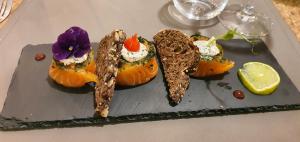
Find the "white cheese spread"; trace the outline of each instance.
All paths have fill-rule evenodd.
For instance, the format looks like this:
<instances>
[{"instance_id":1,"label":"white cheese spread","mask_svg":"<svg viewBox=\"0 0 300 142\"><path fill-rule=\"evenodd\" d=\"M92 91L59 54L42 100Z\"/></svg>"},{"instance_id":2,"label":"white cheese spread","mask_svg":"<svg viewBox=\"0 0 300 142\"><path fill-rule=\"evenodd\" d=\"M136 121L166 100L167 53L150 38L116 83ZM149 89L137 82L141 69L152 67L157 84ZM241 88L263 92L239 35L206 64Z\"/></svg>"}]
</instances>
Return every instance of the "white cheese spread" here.
<instances>
[{"instance_id":1,"label":"white cheese spread","mask_svg":"<svg viewBox=\"0 0 300 142\"><path fill-rule=\"evenodd\" d=\"M121 52L122 57L127 61L130 62L132 62L140 60L145 57L146 57L148 53L148 49L147 48L144 44L140 43L139 42L140 46L139 51L134 52L127 50L127 48L123 45Z\"/></svg>"},{"instance_id":2,"label":"white cheese spread","mask_svg":"<svg viewBox=\"0 0 300 142\"><path fill-rule=\"evenodd\" d=\"M198 41L194 41L193 44L198 47L199 51L202 54L200 55L214 56L220 53L220 51L216 44L217 43L214 43L210 45L207 45L210 43L210 39L209 41L201 40L196 40ZM214 38L213 36L212 38Z\"/></svg>"},{"instance_id":3,"label":"white cheese spread","mask_svg":"<svg viewBox=\"0 0 300 142\"><path fill-rule=\"evenodd\" d=\"M70 57L66 59L60 60L60 62L61 62L65 65L69 65L73 63L81 63L87 60L88 54L87 52L86 54L85 54L81 57L77 58L73 56Z\"/></svg>"}]
</instances>

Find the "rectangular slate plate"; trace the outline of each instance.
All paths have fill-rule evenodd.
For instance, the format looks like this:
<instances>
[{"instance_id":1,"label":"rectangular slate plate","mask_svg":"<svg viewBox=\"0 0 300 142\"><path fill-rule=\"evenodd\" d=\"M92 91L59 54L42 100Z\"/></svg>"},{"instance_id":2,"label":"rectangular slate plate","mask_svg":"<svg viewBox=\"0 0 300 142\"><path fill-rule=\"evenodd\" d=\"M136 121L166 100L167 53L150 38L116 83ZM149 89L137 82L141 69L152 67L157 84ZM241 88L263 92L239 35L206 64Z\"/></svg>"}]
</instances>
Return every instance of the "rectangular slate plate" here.
<instances>
[{"instance_id":1,"label":"rectangular slate plate","mask_svg":"<svg viewBox=\"0 0 300 142\"><path fill-rule=\"evenodd\" d=\"M96 116L94 112L94 103L93 88L88 86L78 89L68 89L60 86L52 81L48 76L48 68L50 64L52 55L50 44L34 45L27 45L23 50L17 67L13 76L4 106L0 118L0 130L19 130L45 128L62 127L87 126L130 122L185 118L237 114L259 112L263 112L287 110L300 109L300 96L299 92L285 73L263 42L261 42L254 48L257 54L252 54L250 45L240 40L233 40L229 41L220 41L225 50L225 57L229 58L235 61L236 65L230 72L224 75L205 79L192 79L189 87L181 103L176 106L171 106L167 97L167 92L161 69L155 79L148 83L143 85L131 88L117 88L110 107L110 112L108 118L101 118ZM266 63L273 66L278 72L281 78L281 82L278 88L272 95L264 96L255 95L249 92L240 82L237 76L237 69L241 67L243 63L250 61L258 61ZM237 89L242 90L245 94L245 99L239 100L233 97L232 92ZM46 53L46 59L42 61L34 61L34 55L39 52ZM97 44L92 44L95 49Z\"/></svg>"}]
</instances>

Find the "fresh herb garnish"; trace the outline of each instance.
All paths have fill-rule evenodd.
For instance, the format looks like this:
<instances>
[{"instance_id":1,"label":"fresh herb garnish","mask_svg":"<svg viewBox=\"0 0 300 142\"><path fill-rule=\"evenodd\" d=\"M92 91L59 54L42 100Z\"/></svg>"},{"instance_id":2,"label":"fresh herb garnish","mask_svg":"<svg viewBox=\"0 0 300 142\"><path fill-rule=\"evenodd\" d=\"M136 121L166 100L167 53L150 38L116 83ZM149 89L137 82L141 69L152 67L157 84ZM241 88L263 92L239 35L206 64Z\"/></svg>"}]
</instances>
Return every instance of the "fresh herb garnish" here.
<instances>
[{"instance_id":1,"label":"fresh herb garnish","mask_svg":"<svg viewBox=\"0 0 300 142\"><path fill-rule=\"evenodd\" d=\"M217 37L217 39L229 40L234 38L234 37L237 33L236 29L231 29L227 31L228 32L223 35Z\"/></svg>"},{"instance_id":2,"label":"fresh herb garnish","mask_svg":"<svg viewBox=\"0 0 300 142\"><path fill-rule=\"evenodd\" d=\"M229 29L225 34L218 36L215 38L211 38L208 43L207 46L211 46L215 44L217 40L230 40L234 38L235 36L239 36L240 38L244 40L250 44L251 44L252 48L251 51L253 54L257 54L254 50L254 46L257 42L257 39L250 39L245 35L237 31L236 27L235 29Z\"/></svg>"},{"instance_id":3,"label":"fresh herb garnish","mask_svg":"<svg viewBox=\"0 0 300 142\"><path fill-rule=\"evenodd\" d=\"M229 29L225 34L218 36L212 40L210 38L208 45L209 46L213 45L213 43L214 43L218 40L229 40L233 39L236 35L239 36L239 37L252 45L254 45L256 42L256 40L253 40L249 39L243 34L237 31L236 27L235 29Z\"/></svg>"},{"instance_id":4,"label":"fresh herb garnish","mask_svg":"<svg viewBox=\"0 0 300 142\"><path fill-rule=\"evenodd\" d=\"M208 61L213 60L215 58L213 56L205 55L200 55L201 60Z\"/></svg>"}]
</instances>

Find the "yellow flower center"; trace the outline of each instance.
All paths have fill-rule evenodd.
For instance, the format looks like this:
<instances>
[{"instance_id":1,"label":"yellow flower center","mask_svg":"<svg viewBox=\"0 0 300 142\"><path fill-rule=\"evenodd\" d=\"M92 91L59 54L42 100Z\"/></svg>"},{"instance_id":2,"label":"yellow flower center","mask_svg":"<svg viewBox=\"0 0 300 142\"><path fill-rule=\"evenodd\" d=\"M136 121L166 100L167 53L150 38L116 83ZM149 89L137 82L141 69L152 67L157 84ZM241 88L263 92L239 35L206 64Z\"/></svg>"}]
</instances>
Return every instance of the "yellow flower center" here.
<instances>
[{"instance_id":1,"label":"yellow flower center","mask_svg":"<svg viewBox=\"0 0 300 142\"><path fill-rule=\"evenodd\" d=\"M74 50L73 49L73 47L71 46L67 49L70 51Z\"/></svg>"}]
</instances>

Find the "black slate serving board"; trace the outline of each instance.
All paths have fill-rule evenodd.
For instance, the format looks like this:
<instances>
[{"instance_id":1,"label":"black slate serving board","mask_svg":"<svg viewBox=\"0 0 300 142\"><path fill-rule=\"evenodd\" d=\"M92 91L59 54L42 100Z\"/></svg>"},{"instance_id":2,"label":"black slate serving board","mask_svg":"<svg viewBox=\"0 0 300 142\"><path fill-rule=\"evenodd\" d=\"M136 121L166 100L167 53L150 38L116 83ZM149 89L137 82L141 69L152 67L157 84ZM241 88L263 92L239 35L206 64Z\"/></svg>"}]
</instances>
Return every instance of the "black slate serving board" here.
<instances>
[{"instance_id":1,"label":"black slate serving board","mask_svg":"<svg viewBox=\"0 0 300 142\"><path fill-rule=\"evenodd\" d=\"M219 41L224 48L226 57L235 61L236 65L229 73L212 78L200 79L196 79L192 78L190 85L182 102L176 106L170 105L167 96L167 92L161 70L159 70L158 75L150 82L140 86L129 88L117 88L110 107L110 112L108 118L101 118L94 114L94 103L93 88L88 85L79 89L71 89L65 88L53 82L48 76L48 68L51 63L51 44L29 45L23 48L18 65L12 79L4 106L0 116L0 130L19 130L45 128L62 127L88 126L143 121L212 116L275 111L300 109L300 93L285 73L263 42L259 42L254 49L258 54L251 53L251 46L241 40ZM237 70L244 63L251 61L258 61L266 63L274 67L279 73L281 78L281 82L278 88L272 95L266 96L261 96L255 95L248 91L240 82L237 76ZM242 90L245 94L245 99L239 100L233 97L232 92L237 89ZM46 54L46 59L42 61L35 61L34 57L37 52L42 52ZM97 48L96 43L92 47Z\"/></svg>"}]
</instances>

